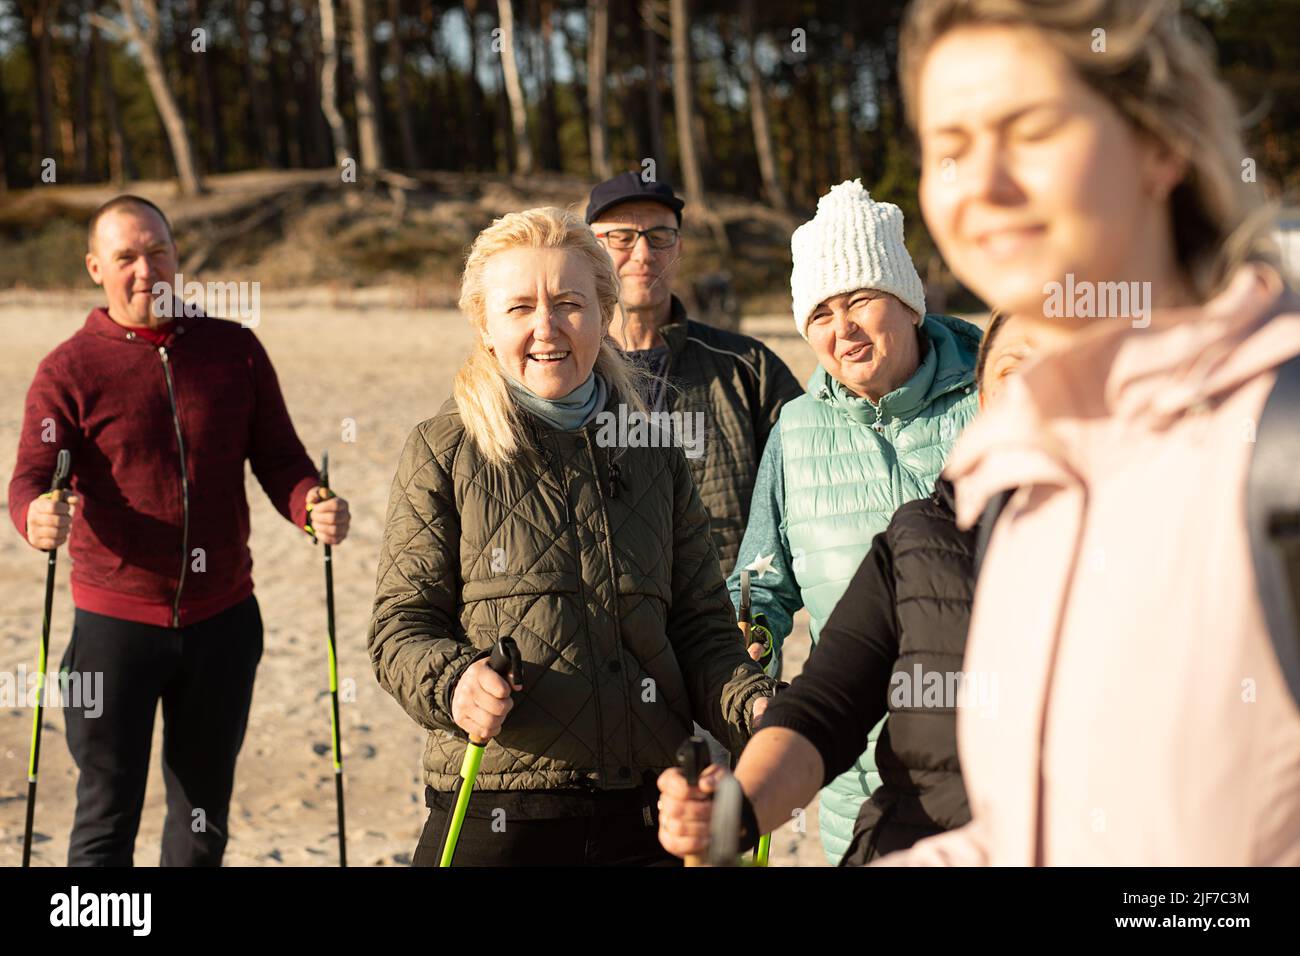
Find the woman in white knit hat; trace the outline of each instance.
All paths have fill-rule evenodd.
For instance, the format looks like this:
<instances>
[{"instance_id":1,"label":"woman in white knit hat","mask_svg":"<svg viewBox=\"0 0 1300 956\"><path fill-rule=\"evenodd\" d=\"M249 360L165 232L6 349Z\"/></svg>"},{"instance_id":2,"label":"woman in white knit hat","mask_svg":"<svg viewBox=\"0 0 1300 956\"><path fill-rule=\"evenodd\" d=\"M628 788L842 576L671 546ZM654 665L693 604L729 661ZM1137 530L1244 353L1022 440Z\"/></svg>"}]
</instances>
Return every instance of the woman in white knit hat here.
<instances>
[{"instance_id":1,"label":"woman in white knit hat","mask_svg":"<svg viewBox=\"0 0 1300 956\"><path fill-rule=\"evenodd\" d=\"M816 216L792 235L794 321L820 362L803 395L786 404L765 449L737 568L728 582L734 602L739 600L739 570L751 571L752 609L766 648L751 648L774 673L796 610L808 608L813 643L877 535L902 503L930 494L956 436L978 409L973 376L981 332L974 326L947 316L925 314L923 286L904 245L903 214L896 205L875 201L857 180L838 184L819 200ZM859 809L879 782L870 747L849 772L836 778L821 793L820 814L822 847L833 864L847 849Z\"/></svg>"}]
</instances>

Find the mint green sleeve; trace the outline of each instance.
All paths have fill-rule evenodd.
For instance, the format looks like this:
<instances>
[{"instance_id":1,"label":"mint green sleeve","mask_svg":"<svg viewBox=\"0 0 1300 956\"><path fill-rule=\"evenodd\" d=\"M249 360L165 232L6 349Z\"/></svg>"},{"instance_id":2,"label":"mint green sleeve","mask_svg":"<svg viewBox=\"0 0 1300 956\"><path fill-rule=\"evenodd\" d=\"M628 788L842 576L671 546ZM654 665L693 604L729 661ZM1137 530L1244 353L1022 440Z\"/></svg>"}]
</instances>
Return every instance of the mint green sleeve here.
<instances>
[{"instance_id":1,"label":"mint green sleeve","mask_svg":"<svg viewBox=\"0 0 1300 956\"><path fill-rule=\"evenodd\" d=\"M775 646L768 672L772 676L779 672L781 645L792 629L794 615L803 605L802 595L792 568L792 558L784 522L784 500L785 494L781 436L778 422L769 435L758 470L748 521L736 564L727 584L734 605L740 606L740 570L751 570L751 613L765 613Z\"/></svg>"}]
</instances>

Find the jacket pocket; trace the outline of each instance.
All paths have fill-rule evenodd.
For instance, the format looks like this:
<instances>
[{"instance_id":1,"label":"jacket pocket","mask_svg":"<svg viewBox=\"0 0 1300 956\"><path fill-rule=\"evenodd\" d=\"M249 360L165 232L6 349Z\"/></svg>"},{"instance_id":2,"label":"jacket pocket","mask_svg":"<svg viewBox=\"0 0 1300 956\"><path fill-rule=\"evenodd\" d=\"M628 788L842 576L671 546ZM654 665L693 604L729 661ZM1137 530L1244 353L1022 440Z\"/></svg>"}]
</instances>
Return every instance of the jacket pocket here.
<instances>
[{"instance_id":1,"label":"jacket pocket","mask_svg":"<svg viewBox=\"0 0 1300 956\"><path fill-rule=\"evenodd\" d=\"M532 572L521 574L503 572L465 581L461 590L461 603L467 606L481 601L496 600L513 597L554 593L576 593L580 587L577 575L571 572L559 571L555 572Z\"/></svg>"},{"instance_id":2,"label":"jacket pocket","mask_svg":"<svg viewBox=\"0 0 1300 956\"><path fill-rule=\"evenodd\" d=\"M637 574L619 572L616 581L617 592L620 598L635 597L656 599L666 610L671 604L671 594L668 582L662 576Z\"/></svg>"}]
</instances>

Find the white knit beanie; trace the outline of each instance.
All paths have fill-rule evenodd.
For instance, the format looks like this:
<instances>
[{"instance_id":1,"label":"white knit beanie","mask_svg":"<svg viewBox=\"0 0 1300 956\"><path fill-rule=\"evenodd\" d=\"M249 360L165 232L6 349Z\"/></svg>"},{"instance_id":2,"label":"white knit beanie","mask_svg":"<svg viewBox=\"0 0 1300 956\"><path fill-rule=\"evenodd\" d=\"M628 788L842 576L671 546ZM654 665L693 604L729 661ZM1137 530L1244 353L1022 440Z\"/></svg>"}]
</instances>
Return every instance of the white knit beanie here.
<instances>
[{"instance_id":1,"label":"white knit beanie","mask_svg":"<svg viewBox=\"0 0 1300 956\"><path fill-rule=\"evenodd\" d=\"M818 305L833 296L865 288L890 293L916 312L918 325L925 312L923 286L904 244L903 213L895 204L873 201L859 179L840 183L819 199L815 217L794 231L791 242L793 264L791 279L794 317L798 331L804 338L810 316Z\"/></svg>"}]
</instances>

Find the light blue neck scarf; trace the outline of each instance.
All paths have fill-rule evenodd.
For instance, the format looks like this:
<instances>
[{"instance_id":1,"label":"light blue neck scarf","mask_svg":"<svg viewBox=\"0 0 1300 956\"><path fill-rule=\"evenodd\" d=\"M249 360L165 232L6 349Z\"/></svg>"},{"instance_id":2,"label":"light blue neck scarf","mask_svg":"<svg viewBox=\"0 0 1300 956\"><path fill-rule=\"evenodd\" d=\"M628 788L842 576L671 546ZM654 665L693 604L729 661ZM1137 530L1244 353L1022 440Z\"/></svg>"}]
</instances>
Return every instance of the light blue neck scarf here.
<instances>
[{"instance_id":1,"label":"light blue neck scarf","mask_svg":"<svg viewBox=\"0 0 1300 956\"><path fill-rule=\"evenodd\" d=\"M604 407L607 397L607 388L603 380L593 371L585 382L566 396L554 400L540 397L523 385L507 375L505 379L513 397L520 406L556 430L573 431L587 424Z\"/></svg>"}]
</instances>

